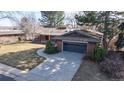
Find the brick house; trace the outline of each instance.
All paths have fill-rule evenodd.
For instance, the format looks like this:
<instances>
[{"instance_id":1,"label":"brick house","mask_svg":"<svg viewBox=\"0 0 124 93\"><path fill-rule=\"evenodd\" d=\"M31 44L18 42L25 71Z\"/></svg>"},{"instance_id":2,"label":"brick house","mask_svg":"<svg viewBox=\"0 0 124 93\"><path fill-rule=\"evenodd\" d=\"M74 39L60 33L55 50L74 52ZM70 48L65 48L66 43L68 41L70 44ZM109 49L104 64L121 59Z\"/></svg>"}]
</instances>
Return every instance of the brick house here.
<instances>
[{"instance_id":1,"label":"brick house","mask_svg":"<svg viewBox=\"0 0 124 93\"><path fill-rule=\"evenodd\" d=\"M1 31L0 32L0 44L8 44L15 43L15 42L19 41L19 40L24 38L24 34L22 30L3 30Z\"/></svg>"},{"instance_id":2,"label":"brick house","mask_svg":"<svg viewBox=\"0 0 124 93\"><path fill-rule=\"evenodd\" d=\"M34 40L32 41L39 43L45 43L49 40L56 36L60 36L63 35L68 32L66 29L62 29L52 28L48 28L40 27L42 28L38 28L40 29L35 33L36 35Z\"/></svg>"},{"instance_id":3,"label":"brick house","mask_svg":"<svg viewBox=\"0 0 124 93\"><path fill-rule=\"evenodd\" d=\"M69 51L73 52L84 53L88 55L90 55L91 51L92 53L95 47L96 47L97 43L101 43L102 39L102 35L104 34L95 31L91 32L93 31L79 30L73 30L75 31L71 31L67 33L66 33L63 35L55 37L53 39L56 44L57 48L61 51Z\"/></svg>"},{"instance_id":4,"label":"brick house","mask_svg":"<svg viewBox=\"0 0 124 93\"><path fill-rule=\"evenodd\" d=\"M82 53L90 54L94 49L95 48L97 43L102 43L102 38L103 34L97 31L88 30L84 29L77 29L73 30L65 29L48 28L43 28L38 31L40 32L37 32L38 36L34 39L37 40L41 43L47 42L48 40L52 40L57 48L61 51L68 51Z\"/></svg>"}]
</instances>

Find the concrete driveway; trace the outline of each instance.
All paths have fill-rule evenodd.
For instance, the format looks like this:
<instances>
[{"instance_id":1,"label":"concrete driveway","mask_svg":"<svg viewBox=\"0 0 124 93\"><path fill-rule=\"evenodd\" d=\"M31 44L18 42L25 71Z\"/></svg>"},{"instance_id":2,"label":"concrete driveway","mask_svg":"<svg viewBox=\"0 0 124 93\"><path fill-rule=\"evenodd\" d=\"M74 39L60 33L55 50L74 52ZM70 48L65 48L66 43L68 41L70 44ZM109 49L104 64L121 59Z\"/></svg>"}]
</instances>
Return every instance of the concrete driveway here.
<instances>
[{"instance_id":1,"label":"concrete driveway","mask_svg":"<svg viewBox=\"0 0 124 93\"><path fill-rule=\"evenodd\" d=\"M84 55L79 53L69 52L62 52L55 54L48 55L43 52L43 49L41 49L37 51L37 53L39 56L43 56L46 57L46 60L42 63L30 71L22 71L12 67L2 64L0 64L0 68L2 72L0 72L1 74L6 75L15 79L15 80L32 81L71 81L73 77L77 71L80 66L81 62L82 62L81 60Z\"/></svg>"},{"instance_id":2,"label":"concrete driveway","mask_svg":"<svg viewBox=\"0 0 124 93\"><path fill-rule=\"evenodd\" d=\"M57 54L48 55L44 53L43 54L43 49L41 49L37 51L37 54L41 56L43 56L47 58L44 63L42 63L34 69L30 71L30 73L34 73L35 77L36 75L39 76L39 80L54 80L56 81L61 80L59 81L68 80L72 80L72 79L74 75L78 69L82 61L81 60L83 56L83 54L71 52L61 52Z\"/></svg>"},{"instance_id":3,"label":"concrete driveway","mask_svg":"<svg viewBox=\"0 0 124 93\"><path fill-rule=\"evenodd\" d=\"M0 74L0 81L16 81L14 79L8 76L7 76Z\"/></svg>"}]
</instances>

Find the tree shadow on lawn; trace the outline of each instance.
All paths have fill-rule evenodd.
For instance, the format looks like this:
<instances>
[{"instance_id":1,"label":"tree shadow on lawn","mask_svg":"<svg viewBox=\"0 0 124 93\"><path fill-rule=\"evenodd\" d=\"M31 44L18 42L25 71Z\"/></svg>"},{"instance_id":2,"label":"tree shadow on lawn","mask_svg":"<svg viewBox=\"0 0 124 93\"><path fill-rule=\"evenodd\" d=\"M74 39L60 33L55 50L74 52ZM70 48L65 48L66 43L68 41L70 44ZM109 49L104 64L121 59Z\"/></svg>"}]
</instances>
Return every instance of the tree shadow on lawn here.
<instances>
[{"instance_id":1,"label":"tree shadow on lawn","mask_svg":"<svg viewBox=\"0 0 124 93\"><path fill-rule=\"evenodd\" d=\"M32 69L41 63L47 58L39 56L36 54L36 52L38 49L39 48L34 48L32 49L23 51L15 52L11 52L1 55L0 56L0 63L8 65L21 70L27 70L25 71L29 70L28 71Z\"/></svg>"}]
</instances>

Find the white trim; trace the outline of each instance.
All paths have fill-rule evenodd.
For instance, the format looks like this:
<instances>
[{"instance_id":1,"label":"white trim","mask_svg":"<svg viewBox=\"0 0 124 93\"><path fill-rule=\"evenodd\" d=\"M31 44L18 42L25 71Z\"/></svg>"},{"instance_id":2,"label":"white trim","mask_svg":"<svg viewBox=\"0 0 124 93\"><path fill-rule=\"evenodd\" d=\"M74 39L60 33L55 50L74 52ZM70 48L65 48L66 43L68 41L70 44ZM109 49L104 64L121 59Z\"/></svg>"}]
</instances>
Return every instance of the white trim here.
<instances>
[{"instance_id":1,"label":"white trim","mask_svg":"<svg viewBox=\"0 0 124 93\"><path fill-rule=\"evenodd\" d=\"M64 42L69 42L80 43L89 43L87 42L81 41L77 41L65 40L61 40Z\"/></svg>"},{"instance_id":2,"label":"white trim","mask_svg":"<svg viewBox=\"0 0 124 93\"><path fill-rule=\"evenodd\" d=\"M63 44L64 46L63 42L68 42L77 43L81 43L84 44L82 43L87 44L89 42L77 41L66 40L62 40L62 45L61 50L63 53Z\"/></svg>"}]
</instances>

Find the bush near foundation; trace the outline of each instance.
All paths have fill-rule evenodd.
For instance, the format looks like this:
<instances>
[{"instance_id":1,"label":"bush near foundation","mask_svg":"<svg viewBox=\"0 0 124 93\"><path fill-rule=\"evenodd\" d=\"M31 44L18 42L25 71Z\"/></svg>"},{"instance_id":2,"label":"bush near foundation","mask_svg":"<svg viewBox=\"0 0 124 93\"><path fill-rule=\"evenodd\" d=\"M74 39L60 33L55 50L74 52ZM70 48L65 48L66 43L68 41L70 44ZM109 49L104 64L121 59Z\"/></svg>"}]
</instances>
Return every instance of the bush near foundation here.
<instances>
[{"instance_id":1,"label":"bush near foundation","mask_svg":"<svg viewBox=\"0 0 124 93\"><path fill-rule=\"evenodd\" d=\"M54 47L51 41L49 41L46 43L46 47L44 52L48 54L54 54L59 52L60 51L56 48L58 47Z\"/></svg>"},{"instance_id":2,"label":"bush near foundation","mask_svg":"<svg viewBox=\"0 0 124 93\"><path fill-rule=\"evenodd\" d=\"M107 49L104 48L97 45L97 47L96 47L91 55L90 59L91 57L91 61L92 60L96 62L99 62L103 60L107 55Z\"/></svg>"}]
</instances>

